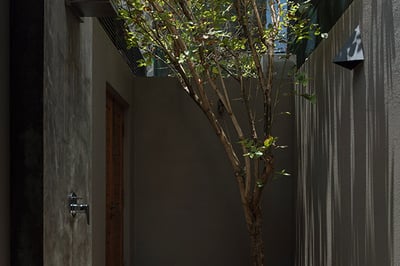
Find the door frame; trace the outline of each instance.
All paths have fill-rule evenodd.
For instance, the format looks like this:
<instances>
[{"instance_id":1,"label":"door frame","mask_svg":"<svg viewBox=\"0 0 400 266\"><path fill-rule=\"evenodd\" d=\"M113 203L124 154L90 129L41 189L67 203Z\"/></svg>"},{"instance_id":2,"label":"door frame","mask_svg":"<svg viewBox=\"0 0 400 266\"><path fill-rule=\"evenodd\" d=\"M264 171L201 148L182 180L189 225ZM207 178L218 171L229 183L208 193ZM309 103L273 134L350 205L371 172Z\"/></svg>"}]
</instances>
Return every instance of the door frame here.
<instances>
[{"instance_id":1,"label":"door frame","mask_svg":"<svg viewBox=\"0 0 400 266\"><path fill-rule=\"evenodd\" d=\"M126 137L127 119L127 110L129 105L119 93L108 83L106 83L106 115L105 119L106 131L106 145L105 149L106 155L106 177L105 181L106 189L105 201L106 207L105 213L106 215L105 219L106 233L105 239L106 261L106 266L108 266L109 246L108 247L109 235L109 211L110 207L109 196L108 197L109 192L108 181L109 183L108 174L109 156L108 143L107 139L109 118L108 116L107 105L110 98L114 105L115 104L119 106L122 110L122 139L121 150L122 161L120 166L121 176L120 184L121 202L121 210L120 214L121 218L121 226L120 230L121 238L120 240L121 250L119 251L121 255L121 265L123 265L125 256L124 252L126 241L124 236L126 222L125 211L125 200L126 191L124 190L124 186L127 174L126 169L127 154L126 153L127 148L126 145L127 141Z\"/></svg>"}]
</instances>

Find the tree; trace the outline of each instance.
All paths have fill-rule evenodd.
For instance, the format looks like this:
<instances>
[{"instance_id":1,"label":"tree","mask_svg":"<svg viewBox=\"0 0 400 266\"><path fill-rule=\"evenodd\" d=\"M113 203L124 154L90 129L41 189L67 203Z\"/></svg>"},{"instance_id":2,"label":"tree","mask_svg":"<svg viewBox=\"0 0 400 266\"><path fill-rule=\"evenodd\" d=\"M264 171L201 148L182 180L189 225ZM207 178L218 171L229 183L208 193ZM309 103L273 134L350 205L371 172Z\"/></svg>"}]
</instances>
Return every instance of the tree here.
<instances>
[{"instance_id":1,"label":"tree","mask_svg":"<svg viewBox=\"0 0 400 266\"><path fill-rule=\"evenodd\" d=\"M307 11L310 5L309 1L298 3L275 0L267 0L263 2L255 0L128 0L120 2L120 14L127 26L127 40L130 46L141 47L144 59L139 63L144 66L150 64L154 57L164 61L171 70L171 74L179 80L183 88L204 114L218 137L230 161L239 190L246 223L251 242L251 256L253 265L260 266L264 264L264 245L262 237L262 211L261 200L264 187L275 173L274 150L281 147L277 144L277 139L271 132L274 121L274 113L277 99L274 85L274 66L275 48L278 43L297 43L306 38L310 38L310 30L317 30L317 26L311 23L307 16ZM236 108L232 107L232 94L227 78L234 79L239 85L241 94L240 101L243 105L248 120L244 123L239 122ZM218 113L224 112L229 119L231 125L221 123ZM257 116L256 105L261 102L263 111L261 116ZM229 127L233 128L235 137L228 137ZM250 86L249 79L257 82L257 86Z\"/></svg>"}]
</instances>

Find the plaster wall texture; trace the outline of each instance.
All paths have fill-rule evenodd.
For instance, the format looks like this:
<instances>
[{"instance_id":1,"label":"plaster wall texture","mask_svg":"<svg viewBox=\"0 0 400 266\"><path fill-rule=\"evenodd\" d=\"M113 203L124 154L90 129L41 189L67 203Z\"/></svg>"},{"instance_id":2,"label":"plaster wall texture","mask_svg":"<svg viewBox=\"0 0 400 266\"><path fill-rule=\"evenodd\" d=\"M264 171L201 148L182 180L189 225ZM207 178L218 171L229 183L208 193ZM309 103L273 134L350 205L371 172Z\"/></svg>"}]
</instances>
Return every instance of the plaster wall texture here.
<instances>
[{"instance_id":1,"label":"plaster wall texture","mask_svg":"<svg viewBox=\"0 0 400 266\"><path fill-rule=\"evenodd\" d=\"M43 210L44 243L43 260L45 266L62 265L92 265L92 227L87 225L85 216L80 214L73 218L70 214L67 207L68 201L67 196L72 190L81 198L81 202L90 204L91 186L92 122L92 37L93 27L91 19L83 19L82 22L67 9L63 0L46 0L44 7L44 79L43 90L44 117L43 136L44 143Z\"/></svg>"},{"instance_id":2,"label":"plaster wall texture","mask_svg":"<svg viewBox=\"0 0 400 266\"><path fill-rule=\"evenodd\" d=\"M318 102L314 105L299 99L296 102L297 134L299 157L299 165L297 199L297 265L312 266L357 265L361 266L392 265L400 265L400 167L398 163L400 154L400 84L400 19L398 15L400 11L400 0L381 1L369 0L355 0L329 33L329 38L321 43L301 68L310 76L310 83L300 90L316 92ZM357 25L360 25L364 50L365 62L352 71L340 67L331 62Z\"/></svg>"},{"instance_id":3,"label":"plaster wall texture","mask_svg":"<svg viewBox=\"0 0 400 266\"><path fill-rule=\"evenodd\" d=\"M10 196L9 191L9 141L9 1L0 1L0 59L1 57L0 64L0 209L2 214L0 216L0 265L6 266L10 265L10 249L9 245L10 241L9 237L10 233L9 222L9 200Z\"/></svg>"},{"instance_id":4,"label":"plaster wall texture","mask_svg":"<svg viewBox=\"0 0 400 266\"><path fill-rule=\"evenodd\" d=\"M136 78L134 82L134 170L135 182L133 186L135 223L134 237L135 241L134 252L134 265L146 266L155 265L169 265L186 266L249 265L249 240L241 207L239 194L230 164L216 136L205 117L180 86L177 81L171 78ZM294 239L294 190L293 177L283 177L273 182L266 190L264 201L264 238L266 242L266 265L293 265ZM282 154L277 154L278 169L286 169L294 174L295 162L292 157L294 146L293 127L295 122L289 118L276 129L281 141L291 148ZM289 96L286 105L290 106Z\"/></svg>"},{"instance_id":5,"label":"plaster wall texture","mask_svg":"<svg viewBox=\"0 0 400 266\"><path fill-rule=\"evenodd\" d=\"M106 149L106 87L111 86L123 99L129 105L126 111L124 162L124 226L124 265L132 265L133 253L133 247L131 230L133 230L133 214L129 211L131 210L132 198L131 188L133 184L131 166L133 166L132 155L132 113L131 108L133 100L133 81L134 77L129 68L111 42L97 20L93 20L93 70L92 75L93 79L92 133L93 144L92 163L92 218L92 227L93 233L92 240L93 256L92 261L93 265L100 266L105 265L106 223Z\"/></svg>"}]
</instances>

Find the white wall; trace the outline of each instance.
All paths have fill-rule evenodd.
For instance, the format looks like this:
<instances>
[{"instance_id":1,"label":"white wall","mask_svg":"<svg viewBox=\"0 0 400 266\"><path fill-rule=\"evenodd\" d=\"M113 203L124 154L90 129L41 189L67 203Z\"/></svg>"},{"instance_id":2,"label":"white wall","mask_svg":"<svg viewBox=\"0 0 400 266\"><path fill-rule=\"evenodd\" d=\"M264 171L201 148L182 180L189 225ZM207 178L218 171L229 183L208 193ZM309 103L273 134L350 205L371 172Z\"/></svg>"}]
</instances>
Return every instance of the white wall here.
<instances>
[{"instance_id":1,"label":"white wall","mask_svg":"<svg viewBox=\"0 0 400 266\"><path fill-rule=\"evenodd\" d=\"M0 265L5 266L9 265L9 186L9 99L9 21L9 1L0 1L0 59L1 57L0 64L0 208L1 212L0 219Z\"/></svg>"},{"instance_id":2,"label":"white wall","mask_svg":"<svg viewBox=\"0 0 400 266\"><path fill-rule=\"evenodd\" d=\"M106 147L106 84L111 85L129 105L126 115L125 138L124 189L125 193L124 206L124 216L125 220L124 237L124 265L133 265L130 263L131 247L130 230L133 225L129 211L131 202L129 190L132 180L130 165L131 149L131 142L130 133L132 132L130 123L132 114L133 80L134 76L110 40L97 20L93 20L93 118L93 131L92 192L92 215L93 237L92 241L93 255L93 265L100 266L105 265L106 222L105 208L106 206L106 155L105 151Z\"/></svg>"}]
</instances>

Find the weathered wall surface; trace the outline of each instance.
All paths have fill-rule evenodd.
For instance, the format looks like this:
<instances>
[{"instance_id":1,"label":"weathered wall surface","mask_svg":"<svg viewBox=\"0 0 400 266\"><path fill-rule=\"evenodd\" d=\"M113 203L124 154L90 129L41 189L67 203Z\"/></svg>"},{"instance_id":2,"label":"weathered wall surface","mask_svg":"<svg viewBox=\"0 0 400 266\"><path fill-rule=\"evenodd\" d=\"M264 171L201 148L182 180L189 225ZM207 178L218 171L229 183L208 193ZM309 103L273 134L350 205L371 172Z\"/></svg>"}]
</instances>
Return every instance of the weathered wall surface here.
<instances>
[{"instance_id":1,"label":"weathered wall surface","mask_svg":"<svg viewBox=\"0 0 400 266\"><path fill-rule=\"evenodd\" d=\"M355 0L329 34L329 38L320 44L303 67L311 79L307 89L316 92L318 102L314 105L299 99L296 110L299 150L299 174L297 196L297 265L312 266L333 265L400 265L400 167L398 163L400 154L400 103L399 99L400 85L400 19L398 15L400 11L400 0L381 1L367 0ZM352 71L339 67L331 62L357 25L360 25L364 50L365 62Z\"/></svg>"},{"instance_id":2,"label":"weathered wall surface","mask_svg":"<svg viewBox=\"0 0 400 266\"><path fill-rule=\"evenodd\" d=\"M376 61L381 56L385 56L386 69L380 70L383 74L387 70L393 71L384 75L385 92L386 96L385 99L388 106L388 121L389 127L388 131L389 143L388 155L389 161L389 174L391 183L389 187L391 190L389 196L394 198L390 198L392 205L392 219L389 223L392 227L392 236L393 245L391 248L393 261L392 265L400 265L400 164L398 163L400 160L400 120L399 116L400 112L400 15L400 0L394 0L385 4L380 9L383 19L382 28L377 25L375 29L385 41L387 51L378 50Z\"/></svg>"},{"instance_id":3,"label":"weathered wall surface","mask_svg":"<svg viewBox=\"0 0 400 266\"><path fill-rule=\"evenodd\" d=\"M0 39L0 117L0 210L2 210L2 215L0 215L0 265L8 266L10 262L10 257L9 238L10 234L9 221L9 196L10 198L9 189L9 111L9 1L2 1L0 4L0 36L2 36Z\"/></svg>"},{"instance_id":4,"label":"weathered wall surface","mask_svg":"<svg viewBox=\"0 0 400 266\"><path fill-rule=\"evenodd\" d=\"M131 237L135 239L134 264L139 266L164 265L190 266L249 265L249 241L240 202L239 192L229 163L219 142L203 114L173 79L165 78L135 78L134 89L134 170L135 182L132 188L134 194L135 229ZM266 242L266 265L293 265L294 236L293 179L285 177L275 181L267 189L264 202L264 238ZM292 130L294 123L289 119L278 129L282 142L294 148ZM287 150L286 157L278 155L277 161L283 163L277 169L286 168L289 172L293 172L292 150Z\"/></svg>"},{"instance_id":5,"label":"weathered wall surface","mask_svg":"<svg viewBox=\"0 0 400 266\"><path fill-rule=\"evenodd\" d=\"M43 204L44 232L44 265L92 265L91 241L92 233L91 226L87 225L85 215L79 215L72 219L67 206L67 195L73 190L83 201L90 203L91 183L92 123L91 109L92 99L92 19L84 19L82 23L65 8L64 0L46 0L44 11L44 27L45 31L44 40L44 94L43 98L44 110L44 127L43 131L44 147L44 171L43 182L44 200Z\"/></svg>"},{"instance_id":6,"label":"weathered wall surface","mask_svg":"<svg viewBox=\"0 0 400 266\"><path fill-rule=\"evenodd\" d=\"M106 90L107 82L129 105L126 114L125 138L124 189L125 193L124 198L124 216L125 220L124 237L124 265L134 265L131 263L133 256L133 246L130 232L133 230L133 220L130 206L133 204L133 191L129 190L133 181L131 166L133 166L131 158L132 123L131 116L131 109L133 97L133 81L134 77L129 68L111 42L105 33L98 21L94 19L93 24L93 90L92 123L93 152L92 163L92 193L91 197L92 207L92 229L94 233L92 234L93 252L92 265L100 266L105 265L106 225L106 119Z\"/></svg>"}]
</instances>

